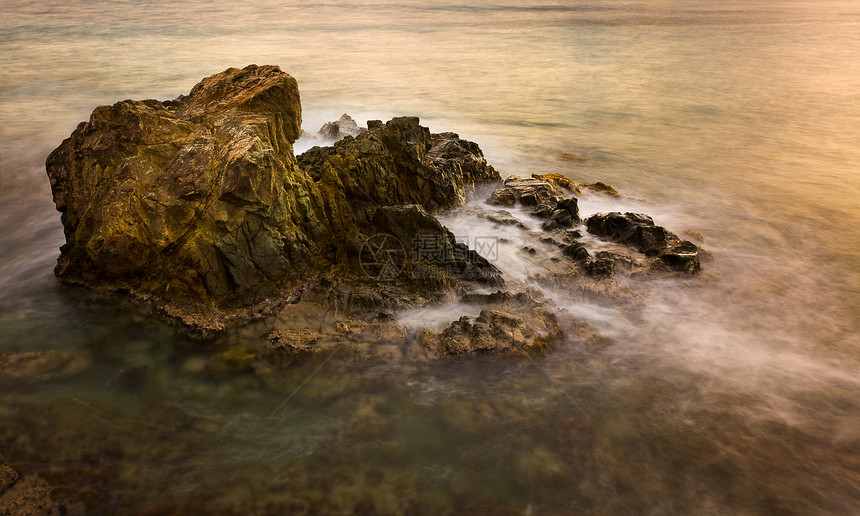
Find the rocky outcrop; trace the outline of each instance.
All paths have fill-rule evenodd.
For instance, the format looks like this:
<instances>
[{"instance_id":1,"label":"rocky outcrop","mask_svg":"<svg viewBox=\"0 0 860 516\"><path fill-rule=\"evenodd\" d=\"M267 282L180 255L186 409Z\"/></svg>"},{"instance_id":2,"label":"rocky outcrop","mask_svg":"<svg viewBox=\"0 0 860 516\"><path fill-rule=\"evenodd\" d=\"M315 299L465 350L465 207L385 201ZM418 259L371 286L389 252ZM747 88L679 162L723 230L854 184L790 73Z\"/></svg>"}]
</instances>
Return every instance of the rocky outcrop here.
<instances>
[{"instance_id":1,"label":"rocky outcrop","mask_svg":"<svg viewBox=\"0 0 860 516\"><path fill-rule=\"evenodd\" d=\"M615 284L616 273L651 275L678 272L694 273L700 269L700 255L706 254L691 242L682 240L664 228L655 225L649 216L629 213L596 214L586 221L588 232L631 247L644 256L634 256L625 250L598 250L581 240L580 232L572 228L580 223L577 195L582 195L584 191L594 194L617 197L617 190L604 183L578 183L559 173L532 174L530 178L511 176L489 196L486 203L493 206L514 208L519 205L534 217L544 220L540 228L550 235L531 232L530 237L560 249L565 260L555 257L550 258L550 264L556 263L540 276L554 286L575 284L580 288L593 292L617 291ZM500 225L509 225L529 232L508 210L499 209L474 208L465 212ZM530 255L539 252L534 247L526 246L520 249Z\"/></svg>"},{"instance_id":2,"label":"rocky outcrop","mask_svg":"<svg viewBox=\"0 0 860 516\"><path fill-rule=\"evenodd\" d=\"M348 136L330 148L313 148L296 161L291 144L300 136L301 110L296 80L276 67L252 65L240 70L232 68L203 80L186 96L167 102L128 100L97 108L47 159L46 167L57 209L61 212L66 239L55 272L63 282L132 293L139 298L154 300L162 310L203 331L217 330L301 295L309 281L335 268L361 279L360 249L370 236L391 230L392 224L384 224L395 207L404 205L440 235L448 236L431 221L433 213L463 203L468 189L478 182L499 178L486 163L477 146L450 133L433 135L413 117L398 118L353 138ZM476 266L493 272L485 260Z\"/></svg>"},{"instance_id":3,"label":"rocky outcrop","mask_svg":"<svg viewBox=\"0 0 860 516\"><path fill-rule=\"evenodd\" d=\"M493 192L488 200L489 204L494 205L511 207L518 203L524 206L530 206L534 207L554 201L556 197L562 193L550 182L532 178L523 178L516 176L511 176L504 180L504 185Z\"/></svg>"},{"instance_id":4,"label":"rocky outcrop","mask_svg":"<svg viewBox=\"0 0 860 516\"><path fill-rule=\"evenodd\" d=\"M400 117L383 124L370 124L371 130L355 138L347 137L330 147L314 147L298 157L299 166L323 186L335 187L338 197L325 200L330 210L333 203L360 205L355 211L361 211L371 205L420 204L432 214L464 203L468 190L478 183L500 179L499 175L486 161L476 144L462 140L454 133L431 134L428 129L420 126L418 117Z\"/></svg>"},{"instance_id":5,"label":"rocky outcrop","mask_svg":"<svg viewBox=\"0 0 860 516\"><path fill-rule=\"evenodd\" d=\"M55 271L61 281L101 290L127 292L205 334L264 315L290 303L307 302L354 316L397 310L443 300L474 286L503 285L502 275L494 265L457 240L435 215L463 204L479 184L501 179L476 145L450 132L433 134L414 117L368 121L366 131L347 116L325 126L326 138L341 139L329 147L314 147L296 158L292 145L301 135L301 108L296 81L276 67L252 65L240 70L232 68L202 80L189 94L167 102L128 100L97 108L47 159L46 167L66 238ZM498 225L529 232L535 243L520 248L531 256L556 248L558 256L549 257L559 270L549 272L558 286L569 285L572 276L584 276L599 289L608 289L617 270L631 270L643 260L605 251L590 252L573 227L581 223L576 196L583 189L608 195L618 194L605 183L579 184L557 173L507 178L486 201L492 206L525 208L549 235L530 231L519 215L502 209L475 208L479 217ZM477 318L458 318L444 333L424 335L425 349L445 355L486 353L508 354L541 348L559 334L540 304L527 307L495 306ZM640 215L599 214L587 219L588 231L636 248L662 267L691 272L699 270L698 249ZM282 354L300 354L319 346L296 335L282 336ZM17 357L35 366L51 357Z\"/></svg>"},{"instance_id":6,"label":"rocky outcrop","mask_svg":"<svg viewBox=\"0 0 860 516\"><path fill-rule=\"evenodd\" d=\"M658 257L665 264L675 269L690 273L700 270L699 248L691 242L681 239L661 226L656 226L650 216L640 214L612 212L607 214L598 213L588 218L585 222L589 232L632 247L645 255Z\"/></svg>"},{"instance_id":7,"label":"rocky outcrop","mask_svg":"<svg viewBox=\"0 0 860 516\"><path fill-rule=\"evenodd\" d=\"M513 176L507 178L502 186L494 190L486 202L492 206L513 207L518 203L523 206L531 208L531 215L547 220L543 223L543 229L550 231L555 229L568 228L580 223L577 198L570 196L564 196L561 189L576 184L558 174L549 174L544 176L535 175L531 178L524 178Z\"/></svg>"},{"instance_id":8,"label":"rocky outcrop","mask_svg":"<svg viewBox=\"0 0 860 516\"><path fill-rule=\"evenodd\" d=\"M325 123L320 129L316 135L317 138L326 140L335 141L339 140L347 136L356 136L367 131L366 128L359 127L353 118L344 113L337 121Z\"/></svg>"}]
</instances>

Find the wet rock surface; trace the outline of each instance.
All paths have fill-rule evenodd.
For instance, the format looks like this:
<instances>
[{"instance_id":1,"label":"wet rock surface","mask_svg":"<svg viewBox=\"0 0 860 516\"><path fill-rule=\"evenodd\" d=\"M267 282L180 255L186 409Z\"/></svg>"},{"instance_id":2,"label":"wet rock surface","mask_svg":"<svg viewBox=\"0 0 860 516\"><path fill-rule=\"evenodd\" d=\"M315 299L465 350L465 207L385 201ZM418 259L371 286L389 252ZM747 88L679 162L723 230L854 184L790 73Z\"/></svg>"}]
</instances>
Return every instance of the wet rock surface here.
<instances>
[{"instance_id":1,"label":"wet rock surface","mask_svg":"<svg viewBox=\"0 0 860 516\"><path fill-rule=\"evenodd\" d=\"M545 174L532 174L531 178L549 182L564 191L578 195L584 192L588 192L601 194L612 197L620 197L620 194L611 186L602 182L588 183L579 183L561 174L555 173L549 173Z\"/></svg>"},{"instance_id":2,"label":"wet rock surface","mask_svg":"<svg viewBox=\"0 0 860 516\"><path fill-rule=\"evenodd\" d=\"M647 256L657 256L668 266L684 272L692 273L700 270L699 248L691 242L681 239L661 226L656 226L650 216L640 214L612 212L607 214L597 213L585 220L589 232L632 247Z\"/></svg>"},{"instance_id":3,"label":"wet rock surface","mask_svg":"<svg viewBox=\"0 0 860 516\"><path fill-rule=\"evenodd\" d=\"M172 101L125 101L100 108L48 157L46 165L56 207L61 213L66 239L55 272L63 282L133 294L202 333L217 331L279 308L306 289L309 280L333 268L359 273L359 254L366 239L385 230L377 225L390 206L419 205L430 215L463 203L468 189L478 182L499 179L476 145L448 132L433 136L415 117L398 118L325 148L315 148L296 159L291 146L300 135L301 111L297 82L274 66L250 66L240 70L233 68L202 80L188 95ZM347 119L338 120L337 131L355 132Z\"/></svg>"},{"instance_id":4,"label":"wet rock surface","mask_svg":"<svg viewBox=\"0 0 860 516\"><path fill-rule=\"evenodd\" d=\"M678 271L692 274L700 270L700 256L705 252L690 241L683 240L663 227L655 225L652 218L644 214L611 212L594 214L583 221L580 217L577 197L569 194L581 195L587 193L615 197L620 197L615 189L604 183L578 183L558 173L534 174L529 178L511 176L486 199L488 205L510 208L521 207L534 217L543 220L540 229L552 236L533 235L536 240L552 244L561 249L561 255L576 264L581 273L595 280L612 280L619 270L636 273ZM637 258L612 251L589 251L589 245L582 241L582 232L576 229L582 223L590 234L631 247L643 256ZM526 226L507 210L492 211L479 211L475 215L500 225L509 225L526 230ZM556 278L576 273L563 268L549 272L548 276ZM530 246L525 246L520 249L534 255L537 251Z\"/></svg>"},{"instance_id":5,"label":"wet rock surface","mask_svg":"<svg viewBox=\"0 0 860 516\"><path fill-rule=\"evenodd\" d=\"M563 196L562 189L555 183L568 184L557 180L550 181L538 178L547 176L538 176L530 178L523 178L516 176L511 176L505 180L502 186L493 191L487 201L489 205L508 207L513 207L519 204L526 207L530 207L532 215L542 219L547 219L542 228L549 231L561 228L569 228L580 222L577 198Z\"/></svg>"}]
</instances>

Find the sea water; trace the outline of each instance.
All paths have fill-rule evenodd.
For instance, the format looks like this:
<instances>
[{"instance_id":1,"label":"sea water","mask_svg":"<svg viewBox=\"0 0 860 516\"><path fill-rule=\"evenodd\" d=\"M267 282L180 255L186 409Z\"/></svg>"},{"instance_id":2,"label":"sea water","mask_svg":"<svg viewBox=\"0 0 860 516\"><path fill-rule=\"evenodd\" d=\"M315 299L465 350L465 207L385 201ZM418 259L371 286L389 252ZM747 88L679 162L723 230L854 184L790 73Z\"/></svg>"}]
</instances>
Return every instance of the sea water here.
<instances>
[{"instance_id":1,"label":"sea water","mask_svg":"<svg viewBox=\"0 0 860 516\"><path fill-rule=\"evenodd\" d=\"M246 5L222 1L6 1L0 28L0 353L55 350L78 357L54 375L0 383L0 459L68 487L61 493L109 514L138 510L252 514L295 512L461 513L680 514L848 514L860 511L860 59L860 8L855 1L575 1L530 3L513 0L474 5L464 2L258 2ZM600 332L599 341L569 340L540 359L424 361L336 355L269 372L247 367L233 350L257 347L267 323L252 325L210 342L192 341L132 303L95 302L79 291L57 285L52 269L64 236L44 170L44 158L97 106L128 98L174 99L207 75L253 63L278 65L299 80L306 132L347 112L359 121L417 114L433 132L452 131L478 143L501 175L559 172L580 182L605 181L623 194L620 200L587 195L580 202L583 214L612 210L645 212L675 233L698 232L711 255L699 276L631 282L635 300L613 304L546 289L554 304ZM408 328L474 314L476 307L452 305L400 316ZM460 237L493 237L499 230L455 211L442 219ZM541 265L511 248L498 261L510 280L527 282L529 268ZM338 317L299 310L281 316L295 326L314 328Z\"/></svg>"}]
</instances>

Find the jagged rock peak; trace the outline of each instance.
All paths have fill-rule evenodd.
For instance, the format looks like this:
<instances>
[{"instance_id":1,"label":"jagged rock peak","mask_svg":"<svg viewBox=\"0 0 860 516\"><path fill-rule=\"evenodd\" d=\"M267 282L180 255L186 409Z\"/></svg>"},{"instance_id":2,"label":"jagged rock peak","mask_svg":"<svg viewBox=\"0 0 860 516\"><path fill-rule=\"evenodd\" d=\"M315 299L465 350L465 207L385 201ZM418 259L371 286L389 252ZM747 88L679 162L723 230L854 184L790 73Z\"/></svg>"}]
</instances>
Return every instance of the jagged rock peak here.
<instances>
[{"instance_id":1,"label":"jagged rock peak","mask_svg":"<svg viewBox=\"0 0 860 516\"><path fill-rule=\"evenodd\" d=\"M321 128L316 135L317 138L325 140L336 141L348 136L357 136L362 133L367 131L367 128L359 127L353 118L345 113L336 121L332 122L326 122Z\"/></svg>"}]
</instances>

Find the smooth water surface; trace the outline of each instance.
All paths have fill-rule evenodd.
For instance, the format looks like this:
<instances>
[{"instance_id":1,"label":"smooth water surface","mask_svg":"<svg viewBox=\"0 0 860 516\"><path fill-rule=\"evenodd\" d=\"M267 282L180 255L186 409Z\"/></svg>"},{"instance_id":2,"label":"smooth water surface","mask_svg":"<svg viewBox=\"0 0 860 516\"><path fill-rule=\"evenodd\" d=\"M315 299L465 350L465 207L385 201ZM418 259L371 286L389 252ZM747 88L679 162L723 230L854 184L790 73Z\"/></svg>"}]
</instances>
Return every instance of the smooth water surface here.
<instances>
[{"instance_id":1,"label":"smooth water surface","mask_svg":"<svg viewBox=\"0 0 860 516\"><path fill-rule=\"evenodd\" d=\"M69 351L74 359L47 376L0 379L0 460L34 471L102 513L316 513L751 514L847 514L860 512L860 90L860 6L851 1L628 1L527 3L511 0L475 5L459 2L258 2L246 5L223 1L5 1L0 33L0 352ZM159 319L128 303L94 302L78 291L58 286L51 271L64 237L44 170L44 158L98 105L129 98L175 98L207 75L252 63L278 65L299 80L307 132L347 112L359 121L415 114L434 131L453 131L478 143L502 175L560 172L580 181L604 180L626 199L582 198L584 214L613 209L643 211L675 232L698 231L712 256L698 277L631 282L636 300L614 305L546 289L557 305L600 331L600 342L569 341L540 359L423 363L396 349L367 358L341 355L275 370L249 366L232 350L257 347L267 324L252 325L211 342L190 341ZM444 220L460 236L492 236L494 232L456 211ZM283 315L295 326L315 328L337 316L298 312ZM509 277L530 266L510 254L503 259ZM469 307L453 307L452 319Z\"/></svg>"}]
</instances>

